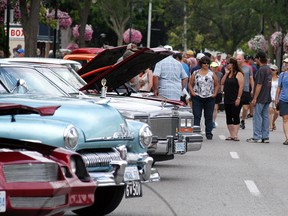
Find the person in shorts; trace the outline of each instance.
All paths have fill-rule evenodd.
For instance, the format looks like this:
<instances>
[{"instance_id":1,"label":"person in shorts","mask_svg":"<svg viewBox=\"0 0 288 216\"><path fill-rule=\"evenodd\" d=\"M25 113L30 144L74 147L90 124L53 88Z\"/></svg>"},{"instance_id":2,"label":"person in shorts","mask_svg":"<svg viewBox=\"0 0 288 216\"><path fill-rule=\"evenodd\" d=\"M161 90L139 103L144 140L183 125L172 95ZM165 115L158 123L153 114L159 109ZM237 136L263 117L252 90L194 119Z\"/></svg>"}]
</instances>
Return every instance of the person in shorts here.
<instances>
[{"instance_id":1,"label":"person in shorts","mask_svg":"<svg viewBox=\"0 0 288 216\"><path fill-rule=\"evenodd\" d=\"M244 75L244 84L243 91L241 99L242 107L242 114L241 118L240 127L241 129L245 129L245 119L247 118L247 114L250 107L250 103L252 99L252 97L254 86L254 82L252 70L252 67L245 62L244 53L239 53L236 58L238 63L242 70Z\"/></svg>"},{"instance_id":2,"label":"person in shorts","mask_svg":"<svg viewBox=\"0 0 288 216\"><path fill-rule=\"evenodd\" d=\"M216 62L212 62L210 65L210 69L217 75L219 88L218 87L218 92L215 98L215 102L213 114L213 128L216 128L216 120L219 108L219 105L222 101L222 95L223 89L221 85L221 80L223 76L223 74L218 70L219 68L219 64Z\"/></svg>"},{"instance_id":3,"label":"person in shorts","mask_svg":"<svg viewBox=\"0 0 288 216\"><path fill-rule=\"evenodd\" d=\"M284 71L279 75L278 82L278 87L276 93L275 103L279 106L279 113L283 120L283 128L286 140L282 143L285 145L288 145L288 58L287 58L283 61L284 65Z\"/></svg>"}]
</instances>

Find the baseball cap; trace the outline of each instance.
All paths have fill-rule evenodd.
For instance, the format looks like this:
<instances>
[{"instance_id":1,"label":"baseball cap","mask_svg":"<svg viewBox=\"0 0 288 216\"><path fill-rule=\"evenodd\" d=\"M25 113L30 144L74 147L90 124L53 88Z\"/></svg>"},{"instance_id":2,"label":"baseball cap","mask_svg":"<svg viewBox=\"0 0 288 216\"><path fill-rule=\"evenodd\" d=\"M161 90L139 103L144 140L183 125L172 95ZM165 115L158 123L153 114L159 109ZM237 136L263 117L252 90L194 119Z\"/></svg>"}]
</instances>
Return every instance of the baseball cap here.
<instances>
[{"instance_id":1,"label":"baseball cap","mask_svg":"<svg viewBox=\"0 0 288 216\"><path fill-rule=\"evenodd\" d=\"M188 50L187 53L189 55L193 55L195 53L191 50Z\"/></svg>"},{"instance_id":2,"label":"baseball cap","mask_svg":"<svg viewBox=\"0 0 288 216\"><path fill-rule=\"evenodd\" d=\"M202 53L198 53L196 57L197 60L199 60L203 57L206 56Z\"/></svg>"},{"instance_id":3,"label":"baseball cap","mask_svg":"<svg viewBox=\"0 0 288 216\"><path fill-rule=\"evenodd\" d=\"M269 66L271 67L270 68L274 70L278 70L278 69L277 65L273 64Z\"/></svg>"},{"instance_id":4,"label":"baseball cap","mask_svg":"<svg viewBox=\"0 0 288 216\"><path fill-rule=\"evenodd\" d=\"M219 67L218 63L217 62L213 62L210 64L211 65L209 66L214 68L215 67Z\"/></svg>"},{"instance_id":5,"label":"baseball cap","mask_svg":"<svg viewBox=\"0 0 288 216\"><path fill-rule=\"evenodd\" d=\"M15 52L19 53L23 54L22 53L24 54L25 53L24 49L21 48L19 49Z\"/></svg>"},{"instance_id":6,"label":"baseball cap","mask_svg":"<svg viewBox=\"0 0 288 216\"><path fill-rule=\"evenodd\" d=\"M288 63L288 58L285 58L283 61L283 62Z\"/></svg>"}]
</instances>

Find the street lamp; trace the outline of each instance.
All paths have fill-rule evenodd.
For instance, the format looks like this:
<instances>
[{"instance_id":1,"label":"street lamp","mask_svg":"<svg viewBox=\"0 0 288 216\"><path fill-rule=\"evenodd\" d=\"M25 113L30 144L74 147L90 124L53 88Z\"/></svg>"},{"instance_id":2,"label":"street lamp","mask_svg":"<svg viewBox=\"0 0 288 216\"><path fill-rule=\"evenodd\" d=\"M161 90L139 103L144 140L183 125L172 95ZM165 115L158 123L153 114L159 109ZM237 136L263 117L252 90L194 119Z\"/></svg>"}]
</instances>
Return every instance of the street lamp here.
<instances>
[{"instance_id":1,"label":"street lamp","mask_svg":"<svg viewBox=\"0 0 288 216\"><path fill-rule=\"evenodd\" d=\"M150 48L151 36L151 26L152 10L152 0L149 0L149 4L148 15L148 21L147 36L147 48Z\"/></svg>"}]
</instances>

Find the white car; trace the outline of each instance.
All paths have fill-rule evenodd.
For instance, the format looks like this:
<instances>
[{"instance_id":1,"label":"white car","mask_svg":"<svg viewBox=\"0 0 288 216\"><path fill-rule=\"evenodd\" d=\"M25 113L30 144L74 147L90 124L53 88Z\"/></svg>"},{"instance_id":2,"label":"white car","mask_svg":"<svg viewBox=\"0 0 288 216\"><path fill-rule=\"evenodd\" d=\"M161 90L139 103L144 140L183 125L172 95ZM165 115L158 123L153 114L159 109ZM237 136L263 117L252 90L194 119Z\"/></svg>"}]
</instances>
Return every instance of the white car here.
<instances>
[{"instance_id":1,"label":"white car","mask_svg":"<svg viewBox=\"0 0 288 216\"><path fill-rule=\"evenodd\" d=\"M19 58L5 58L4 60L9 62L20 63L41 63L41 64L45 63L50 64L65 65L70 67L76 71L78 71L82 66L79 62L71 60L67 60L54 58L49 58L31 57L23 57Z\"/></svg>"}]
</instances>

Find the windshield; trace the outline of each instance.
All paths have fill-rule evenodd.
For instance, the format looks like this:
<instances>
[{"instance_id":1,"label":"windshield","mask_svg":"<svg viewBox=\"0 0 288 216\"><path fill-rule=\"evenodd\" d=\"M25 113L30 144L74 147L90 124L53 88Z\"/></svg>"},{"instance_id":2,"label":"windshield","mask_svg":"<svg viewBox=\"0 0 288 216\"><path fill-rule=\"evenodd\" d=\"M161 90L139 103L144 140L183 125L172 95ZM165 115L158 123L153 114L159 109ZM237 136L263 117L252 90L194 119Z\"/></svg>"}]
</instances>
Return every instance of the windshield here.
<instances>
[{"instance_id":1,"label":"windshield","mask_svg":"<svg viewBox=\"0 0 288 216\"><path fill-rule=\"evenodd\" d=\"M67 93L72 94L79 93L79 90L76 89L71 86L67 81L62 78L49 68L39 67L38 66L37 70L54 83L60 88Z\"/></svg>"},{"instance_id":2,"label":"windshield","mask_svg":"<svg viewBox=\"0 0 288 216\"><path fill-rule=\"evenodd\" d=\"M42 75L34 69L30 68L24 68L18 67L4 67L0 68L0 79L2 82L11 93L17 84L18 80L21 79L25 81L28 88L28 92L13 92L16 93L25 93L50 94L58 96L66 96L65 94L54 86Z\"/></svg>"},{"instance_id":3,"label":"windshield","mask_svg":"<svg viewBox=\"0 0 288 216\"><path fill-rule=\"evenodd\" d=\"M63 67L59 68L51 68L52 70L72 85L74 88L79 89L86 85L86 82L73 70L69 68Z\"/></svg>"}]
</instances>

